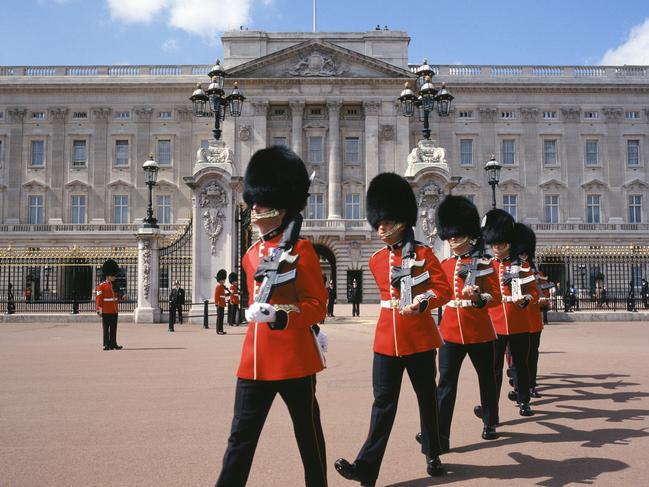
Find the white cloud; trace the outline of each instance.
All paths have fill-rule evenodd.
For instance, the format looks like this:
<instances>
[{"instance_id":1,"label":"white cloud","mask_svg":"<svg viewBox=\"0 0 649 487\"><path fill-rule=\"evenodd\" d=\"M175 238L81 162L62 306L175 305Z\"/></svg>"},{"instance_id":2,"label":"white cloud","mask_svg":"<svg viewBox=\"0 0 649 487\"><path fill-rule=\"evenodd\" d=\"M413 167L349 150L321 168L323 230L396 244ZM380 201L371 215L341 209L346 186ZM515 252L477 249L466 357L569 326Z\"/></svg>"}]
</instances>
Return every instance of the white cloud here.
<instances>
[{"instance_id":1,"label":"white cloud","mask_svg":"<svg viewBox=\"0 0 649 487\"><path fill-rule=\"evenodd\" d=\"M213 37L219 32L237 28L250 22L250 12L254 2L260 2L267 5L273 0L106 0L112 19L131 23L149 23L159 16L166 18L167 25L204 37Z\"/></svg>"},{"instance_id":2,"label":"white cloud","mask_svg":"<svg viewBox=\"0 0 649 487\"><path fill-rule=\"evenodd\" d=\"M628 39L616 48L609 49L601 59L599 64L606 65L622 65L626 64L633 65L645 65L649 64L649 17L642 24L634 26L629 33Z\"/></svg>"},{"instance_id":3,"label":"white cloud","mask_svg":"<svg viewBox=\"0 0 649 487\"><path fill-rule=\"evenodd\" d=\"M167 39L162 43L161 48L163 51L168 52L168 53L177 51L179 47L178 43L175 39L171 38Z\"/></svg>"}]
</instances>

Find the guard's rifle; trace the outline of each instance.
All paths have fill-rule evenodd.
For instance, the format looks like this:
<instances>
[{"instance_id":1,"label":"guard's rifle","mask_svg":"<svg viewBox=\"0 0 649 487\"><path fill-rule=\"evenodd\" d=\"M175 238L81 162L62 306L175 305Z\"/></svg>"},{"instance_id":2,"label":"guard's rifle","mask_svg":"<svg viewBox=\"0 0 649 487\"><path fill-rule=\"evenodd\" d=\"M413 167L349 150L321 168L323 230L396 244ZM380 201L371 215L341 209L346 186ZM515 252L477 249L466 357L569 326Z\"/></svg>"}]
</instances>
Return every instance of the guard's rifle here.
<instances>
[{"instance_id":1,"label":"guard's rifle","mask_svg":"<svg viewBox=\"0 0 649 487\"><path fill-rule=\"evenodd\" d=\"M521 263L518 257L511 259L511 262L509 272L505 273L503 277L505 284L509 284L511 288L511 297L512 301L519 301L524 297L524 301L518 306L525 307L532 301L532 296L528 294L523 294L522 290L522 286L535 280L535 277L533 273L525 278L521 278L520 275L521 271L528 271L531 269L521 267Z\"/></svg>"},{"instance_id":2,"label":"guard's rifle","mask_svg":"<svg viewBox=\"0 0 649 487\"><path fill-rule=\"evenodd\" d=\"M416 260L414 234L413 229L410 227L405 230L403 238L404 244L402 248L402 265L393 267L391 277L391 285L395 287L399 286L400 292L399 309L402 310L413 303L412 289L419 284L427 281L430 276L428 270L414 277L412 275L413 268L418 267L423 267L425 264L425 260Z\"/></svg>"},{"instance_id":3,"label":"guard's rifle","mask_svg":"<svg viewBox=\"0 0 649 487\"><path fill-rule=\"evenodd\" d=\"M295 280L297 276L297 272L295 268L283 273L279 272L281 264L285 262L289 264L294 264L300 256L291 254L293 248L299 237L300 232L303 219L302 215L298 213L288 224L284 230L281 240L277 248L262 259L258 266L254 276L256 281L261 283L259 290L255 297L255 302L269 304L272 293L276 287L286 284ZM272 322L268 324L271 329L277 329Z\"/></svg>"},{"instance_id":4,"label":"guard's rifle","mask_svg":"<svg viewBox=\"0 0 649 487\"><path fill-rule=\"evenodd\" d=\"M460 276L465 278L464 286L473 289L476 284L477 278L492 274L495 271L491 265L485 269L479 270L479 266L485 259L491 257L486 254L483 237L479 237L473 246L471 254L472 259L470 264L462 264L458 272ZM494 298L488 293L480 293L478 301L473 304L477 307L481 307Z\"/></svg>"}]
</instances>

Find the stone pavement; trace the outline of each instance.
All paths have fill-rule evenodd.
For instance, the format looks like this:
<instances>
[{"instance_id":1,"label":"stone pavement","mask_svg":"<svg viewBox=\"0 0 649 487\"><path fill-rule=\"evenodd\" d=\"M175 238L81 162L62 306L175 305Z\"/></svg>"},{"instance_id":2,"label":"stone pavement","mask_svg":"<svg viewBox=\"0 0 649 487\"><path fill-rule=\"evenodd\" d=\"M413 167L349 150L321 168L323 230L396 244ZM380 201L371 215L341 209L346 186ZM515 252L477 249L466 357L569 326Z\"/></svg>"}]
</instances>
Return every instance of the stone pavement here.
<instances>
[{"instance_id":1,"label":"stone pavement","mask_svg":"<svg viewBox=\"0 0 649 487\"><path fill-rule=\"evenodd\" d=\"M0 324L0 486L209 486L217 477L230 426L236 370L245 328L226 328L228 335L220 336L197 325L178 325L176 334L167 333L165 325L121 324L118 337L124 351L101 351L101 325L97 323ZM649 370L646 360L649 329L645 323L577 323L549 325L543 333L540 366L542 398L533 401L537 416L523 419L502 391L500 439L489 443L480 439L481 426L471 412L478 396L477 380L468 359L463 369L449 454L442 458L450 473L441 479L428 478L413 435L419 430L415 398L406 376L403 384L401 403L378 483L395 487L453 484L472 486L493 485L646 485L649 469L646 456L649 446ZM329 336L328 369L318 376L318 393L327 445L330 486L359 485L342 479L333 471L333 461L342 455L353 460L367 433L371 400L371 350L375 307L365 306L360 320L347 316L327 322L324 328ZM286 408L279 398L274 404L261 437L248 486L303 486L302 468ZM346 315L349 311L341 305L336 312Z\"/></svg>"}]
</instances>

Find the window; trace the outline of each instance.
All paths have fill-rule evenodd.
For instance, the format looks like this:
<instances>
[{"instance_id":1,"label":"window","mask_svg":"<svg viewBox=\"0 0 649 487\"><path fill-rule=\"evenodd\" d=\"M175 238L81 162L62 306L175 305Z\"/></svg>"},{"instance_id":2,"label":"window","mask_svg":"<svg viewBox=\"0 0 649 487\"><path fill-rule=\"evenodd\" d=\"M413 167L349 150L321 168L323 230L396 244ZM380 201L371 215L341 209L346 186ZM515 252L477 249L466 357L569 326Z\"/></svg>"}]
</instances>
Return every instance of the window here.
<instances>
[{"instance_id":1,"label":"window","mask_svg":"<svg viewBox=\"0 0 649 487\"><path fill-rule=\"evenodd\" d=\"M4 111L0 111L0 120L4 120Z\"/></svg>"},{"instance_id":2,"label":"window","mask_svg":"<svg viewBox=\"0 0 649 487\"><path fill-rule=\"evenodd\" d=\"M358 107L346 107L345 110L345 114L347 118L354 118L359 117L360 113L360 111Z\"/></svg>"},{"instance_id":3,"label":"window","mask_svg":"<svg viewBox=\"0 0 649 487\"><path fill-rule=\"evenodd\" d=\"M130 222L128 216L129 210L128 195L114 195L113 197L114 219L114 223L121 224L126 224Z\"/></svg>"},{"instance_id":4,"label":"window","mask_svg":"<svg viewBox=\"0 0 649 487\"><path fill-rule=\"evenodd\" d=\"M320 108L310 108L309 111L309 115L312 116L321 116L322 114L322 109Z\"/></svg>"},{"instance_id":5,"label":"window","mask_svg":"<svg viewBox=\"0 0 649 487\"><path fill-rule=\"evenodd\" d=\"M594 139L586 140L585 165L589 166L596 166L599 164L598 157L598 140Z\"/></svg>"},{"instance_id":6,"label":"window","mask_svg":"<svg viewBox=\"0 0 649 487\"><path fill-rule=\"evenodd\" d=\"M314 193L309 196L307 203L307 213L306 217L309 219L325 219L324 213L323 194L321 193Z\"/></svg>"},{"instance_id":7,"label":"window","mask_svg":"<svg viewBox=\"0 0 649 487\"><path fill-rule=\"evenodd\" d=\"M515 113L512 111L501 111L500 114L501 119L514 119L515 117Z\"/></svg>"},{"instance_id":8,"label":"window","mask_svg":"<svg viewBox=\"0 0 649 487\"><path fill-rule=\"evenodd\" d=\"M502 139L502 161L503 165L511 165L515 164L515 156L514 158L515 150L515 139Z\"/></svg>"},{"instance_id":9,"label":"window","mask_svg":"<svg viewBox=\"0 0 649 487\"><path fill-rule=\"evenodd\" d=\"M286 109L284 108L274 108L271 115L279 117L283 117L287 115Z\"/></svg>"},{"instance_id":10,"label":"window","mask_svg":"<svg viewBox=\"0 0 649 487\"><path fill-rule=\"evenodd\" d=\"M346 137L344 150L345 150L345 162L354 164L360 162L360 144L359 137Z\"/></svg>"},{"instance_id":11,"label":"window","mask_svg":"<svg viewBox=\"0 0 649 487\"><path fill-rule=\"evenodd\" d=\"M460 165L473 165L473 139L460 139Z\"/></svg>"},{"instance_id":12,"label":"window","mask_svg":"<svg viewBox=\"0 0 649 487\"><path fill-rule=\"evenodd\" d=\"M543 119L547 119L545 120L552 119L557 119L557 112L555 111L544 111L543 114Z\"/></svg>"},{"instance_id":13,"label":"window","mask_svg":"<svg viewBox=\"0 0 649 487\"><path fill-rule=\"evenodd\" d=\"M309 162L314 163L323 163L323 136L309 136L308 142L309 148Z\"/></svg>"},{"instance_id":14,"label":"window","mask_svg":"<svg viewBox=\"0 0 649 487\"><path fill-rule=\"evenodd\" d=\"M118 111L114 113L114 119L123 120L129 119L130 117L130 112L128 111Z\"/></svg>"},{"instance_id":15,"label":"window","mask_svg":"<svg viewBox=\"0 0 649 487\"><path fill-rule=\"evenodd\" d=\"M351 193L346 195L345 206L345 219L360 219L360 194L356 193Z\"/></svg>"},{"instance_id":16,"label":"window","mask_svg":"<svg viewBox=\"0 0 649 487\"><path fill-rule=\"evenodd\" d=\"M544 165L557 165L557 139L549 139L543 141L543 157Z\"/></svg>"},{"instance_id":17,"label":"window","mask_svg":"<svg viewBox=\"0 0 649 487\"><path fill-rule=\"evenodd\" d=\"M73 112L73 119L87 119L88 117L88 116L87 112L83 111L78 111L80 112Z\"/></svg>"},{"instance_id":18,"label":"window","mask_svg":"<svg viewBox=\"0 0 649 487\"><path fill-rule=\"evenodd\" d=\"M156 195L157 213L157 217L158 223L163 224L171 224L171 195Z\"/></svg>"},{"instance_id":19,"label":"window","mask_svg":"<svg viewBox=\"0 0 649 487\"><path fill-rule=\"evenodd\" d=\"M160 111L158 114L158 118L161 119L171 119L172 117L172 112L170 111Z\"/></svg>"},{"instance_id":20,"label":"window","mask_svg":"<svg viewBox=\"0 0 649 487\"><path fill-rule=\"evenodd\" d=\"M642 223L642 195L631 195L628 197L629 203L629 223Z\"/></svg>"},{"instance_id":21,"label":"window","mask_svg":"<svg viewBox=\"0 0 649 487\"><path fill-rule=\"evenodd\" d=\"M29 196L28 201L28 224L44 224L44 216L43 195L38 195L36 196Z\"/></svg>"},{"instance_id":22,"label":"window","mask_svg":"<svg viewBox=\"0 0 649 487\"><path fill-rule=\"evenodd\" d=\"M120 139L115 141L115 166L119 166L124 167L129 165L129 141Z\"/></svg>"},{"instance_id":23,"label":"window","mask_svg":"<svg viewBox=\"0 0 649 487\"><path fill-rule=\"evenodd\" d=\"M31 117L32 115L32 119L41 120L47 119L46 118L46 113L44 112L32 112Z\"/></svg>"},{"instance_id":24,"label":"window","mask_svg":"<svg viewBox=\"0 0 649 487\"><path fill-rule=\"evenodd\" d=\"M515 219L517 219L517 195L505 194L503 196L503 209L511 215Z\"/></svg>"},{"instance_id":25,"label":"window","mask_svg":"<svg viewBox=\"0 0 649 487\"><path fill-rule=\"evenodd\" d=\"M473 118L473 111L471 110L467 110L465 111L460 111L459 114L459 118L462 118L469 119Z\"/></svg>"},{"instance_id":26,"label":"window","mask_svg":"<svg viewBox=\"0 0 649 487\"><path fill-rule=\"evenodd\" d=\"M598 119L599 117L598 112L596 111L585 111L583 114L583 118L586 119Z\"/></svg>"},{"instance_id":27,"label":"window","mask_svg":"<svg viewBox=\"0 0 649 487\"><path fill-rule=\"evenodd\" d=\"M586 202L586 213L587 223L601 223L600 206L600 195L587 195Z\"/></svg>"},{"instance_id":28,"label":"window","mask_svg":"<svg viewBox=\"0 0 649 487\"><path fill-rule=\"evenodd\" d=\"M72 224L82 224L86 223L86 195L71 195L71 218L70 220Z\"/></svg>"},{"instance_id":29,"label":"window","mask_svg":"<svg viewBox=\"0 0 649 487\"><path fill-rule=\"evenodd\" d=\"M87 159L86 142L85 140L74 140L72 150L72 167L79 167L86 166Z\"/></svg>"},{"instance_id":30,"label":"window","mask_svg":"<svg viewBox=\"0 0 649 487\"><path fill-rule=\"evenodd\" d=\"M625 114L625 119L629 120L638 119L640 118L640 112L636 111L626 111Z\"/></svg>"},{"instance_id":31,"label":"window","mask_svg":"<svg viewBox=\"0 0 649 487\"><path fill-rule=\"evenodd\" d=\"M272 137L271 141L273 146L274 145L288 147L287 137L279 136L281 137Z\"/></svg>"},{"instance_id":32,"label":"window","mask_svg":"<svg viewBox=\"0 0 649 487\"><path fill-rule=\"evenodd\" d=\"M170 166L172 162L171 145L171 140L165 139L161 139L157 141L158 151L157 158L158 156L158 161L159 165L164 166Z\"/></svg>"},{"instance_id":33,"label":"window","mask_svg":"<svg viewBox=\"0 0 649 487\"><path fill-rule=\"evenodd\" d=\"M40 167L44 166L44 140L32 140L31 143L31 166Z\"/></svg>"},{"instance_id":34,"label":"window","mask_svg":"<svg viewBox=\"0 0 649 487\"><path fill-rule=\"evenodd\" d=\"M545 195L544 201L545 217L545 223L559 223L559 195Z\"/></svg>"},{"instance_id":35,"label":"window","mask_svg":"<svg viewBox=\"0 0 649 487\"><path fill-rule=\"evenodd\" d=\"M635 166L639 165L639 149L640 141L636 139L634 140L627 140L627 164L630 166Z\"/></svg>"}]
</instances>

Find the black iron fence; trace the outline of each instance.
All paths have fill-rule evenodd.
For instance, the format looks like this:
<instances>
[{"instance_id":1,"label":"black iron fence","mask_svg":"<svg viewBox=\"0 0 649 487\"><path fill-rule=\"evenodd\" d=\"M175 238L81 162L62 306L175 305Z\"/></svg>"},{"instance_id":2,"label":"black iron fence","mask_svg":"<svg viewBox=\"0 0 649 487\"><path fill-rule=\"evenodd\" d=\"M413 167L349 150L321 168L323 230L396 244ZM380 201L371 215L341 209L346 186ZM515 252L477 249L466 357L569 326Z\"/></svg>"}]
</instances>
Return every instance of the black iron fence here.
<instances>
[{"instance_id":1,"label":"black iron fence","mask_svg":"<svg viewBox=\"0 0 649 487\"><path fill-rule=\"evenodd\" d=\"M115 289L122 298L119 310L132 311L137 305L137 250L133 248L74 248L40 248L0 249L0 312L31 313L64 313L95 312L95 292L97 285L104 279L100 269L104 261L109 258L115 259L120 267L120 272L114 284Z\"/></svg>"},{"instance_id":2,"label":"black iron fence","mask_svg":"<svg viewBox=\"0 0 649 487\"><path fill-rule=\"evenodd\" d=\"M169 313L170 301L170 295L176 281L180 283L181 288L185 291L185 302L183 305L183 310L186 314L191 307L192 285L192 220L183 230L181 234L169 238L170 242L159 249L159 278L158 293L159 305L162 312Z\"/></svg>"},{"instance_id":3,"label":"black iron fence","mask_svg":"<svg viewBox=\"0 0 649 487\"><path fill-rule=\"evenodd\" d=\"M597 310L630 311L649 310L649 285L646 284L649 271L649 246L562 246L541 248L538 252L537 263L540 269L557 287L551 292L550 309L554 311L593 311Z\"/></svg>"}]
</instances>

